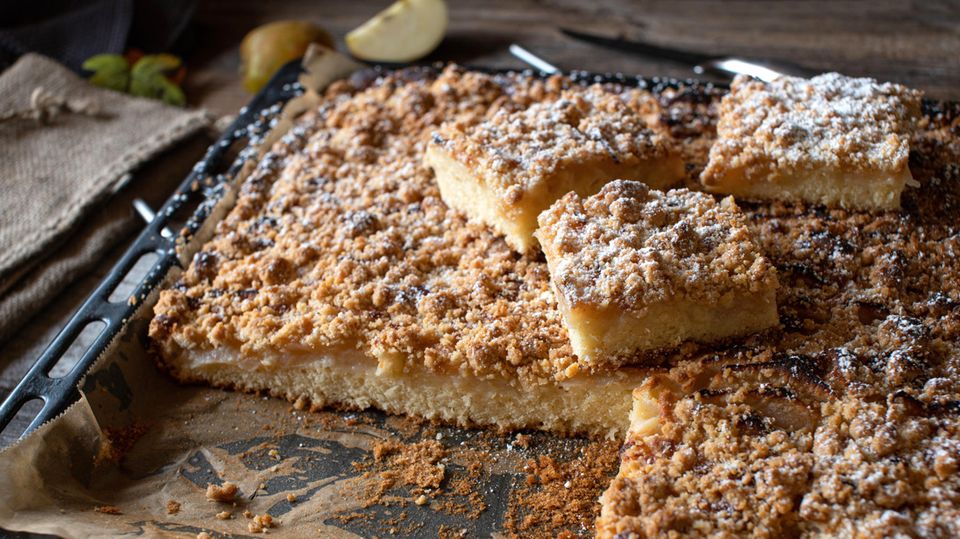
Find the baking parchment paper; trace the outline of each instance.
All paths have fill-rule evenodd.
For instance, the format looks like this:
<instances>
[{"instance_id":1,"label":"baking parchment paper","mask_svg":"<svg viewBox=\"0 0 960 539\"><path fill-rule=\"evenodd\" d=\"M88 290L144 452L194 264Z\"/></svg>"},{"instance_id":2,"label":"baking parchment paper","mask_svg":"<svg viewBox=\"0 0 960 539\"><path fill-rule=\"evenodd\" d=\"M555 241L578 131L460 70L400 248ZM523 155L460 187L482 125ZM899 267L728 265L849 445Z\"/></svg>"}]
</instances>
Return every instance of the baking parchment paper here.
<instances>
[{"instance_id":1,"label":"baking parchment paper","mask_svg":"<svg viewBox=\"0 0 960 539\"><path fill-rule=\"evenodd\" d=\"M140 300L141 307L81 383L82 399L57 418L0 453L0 528L70 537L195 537L202 531L213 537L255 537L243 512L259 515L269 513L278 523L268 534L283 537L365 537L382 536L435 537L439 535L492 536L505 535L510 503L517 503L518 488L530 479L521 471L528 460L546 452L558 459L577 459L588 441L535 434L519 448L515 437L429 424L413 424L375 412L315 412L297 410L286 401L195 386L181 386L156 369L146 350L146 333L157 291ZM470 480L475 497L447 494L456 506L483 511L450 511L435 503L418 504L405 484L384 487L382 475L362 472L377 442L390 439L408 442L435 438L447 449L445 484ZM314 89L354 67L339 56L315 54L309 76L302 80ZM234 505L207 500L207 484L236 483L240 491ZM315 95L288 104L285 111L291 116L309 106ZM209 231L181 250L186 261ZM478 475L476 448L481 437L484 450ZM576 534L590 534L592 530L582 527L570 530ZM177 513L167 510L170 501L180 504ZM230 519L217 519L217 513L230 512ZM382 490L373 502L366 493ZM222 205L224 211L233 197L226 196ZM469 475L468 454L474 467Z\"/></svg>"}]
</instances>

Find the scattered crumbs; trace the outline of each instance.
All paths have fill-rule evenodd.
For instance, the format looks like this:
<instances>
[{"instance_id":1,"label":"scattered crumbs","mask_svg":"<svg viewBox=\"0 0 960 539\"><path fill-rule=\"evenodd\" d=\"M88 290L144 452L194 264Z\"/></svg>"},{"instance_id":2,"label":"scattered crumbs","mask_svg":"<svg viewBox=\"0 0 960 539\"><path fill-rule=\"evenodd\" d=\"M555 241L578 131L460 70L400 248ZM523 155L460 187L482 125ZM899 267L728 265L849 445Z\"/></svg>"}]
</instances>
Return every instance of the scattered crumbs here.
<instances>
[{"instance_id":1,"label":"scattered crumbs","mask_svg":"<svg viewBox=\"0 0 960 539\"><path fill-rule=\"evenodd\" d=\"M228 481L221 486L211 484L207 486L206 496L208 500L226 503L234 501L238 492L238 488L237 485Z\"/></svg>"},{"instance_id":2,"label":"scattered crumbs","mask_svg":"<svg viewBox=\"0 0 960 539\"><path fill-rule=\"evenodd\" d=\"M253 517L254 515L252 512L248 510L244 510L243 513L242 513L245 518L249 519Z\"/></svg>"},{"instance_id":3,"label":"scattered crumbs","mask_svg":"<svg viewBox=\"0 0 960 539\"><path fill-rule=\"evenodd\" d=\"M557 536L572 529L589 530L591 534L599 507L598 499L609 483L617 468L619 443L611 441L596 441L586 445L570 458L559 455L548 446L547 453L535 459L530 459L519 465L519 471L526 475L513 489L505 516L504 528L512 537Z\"/></svg>"},{"instance_id":4,"label":"scattered crumbs","mask_svg":"<svg viewBox=\"0 0 960 539\"><path fill-rule=\"evenodd\" d=\"M223 511L216 514L216 518L220 520L227 520L232 518L232 513L228 511Z\"/></svg>"},{"instance_id":5,"label":"scattered crumbs","mask_svg":"<svg viewBox=\"0 0 960 539\"><path fill-rule=\"evenodd\" d=\"M276 526L276 524L271 515L267 514L253 516L255 517L248 523L248 530L252 533L266 533L266 530Z\"/></svg>"},{"instance_id":6,"label":"scattered crumbs","mask_svg":"<svg viewBox=\"0 0 960 539\"><path fill-rule=\"evenodd\" d=\"M104 427L102 440L95 461L96 463L111 462L119 462L132 448L137 441L147 432L147 426L137 423L120 428Z\"/></svg>"},{"instance_id":7,"label":"scattered crumbs","mask_svg":"<svg viewBox=\"0 0 960 539\"><path fill-rule=\"evenodd\" d=\"M435 439L435 430L429 425L422 425L422 430L414 433L413 438L422 441L406 443L395 439L384 440L374 444L371 457L352 463L359 475L344 484L341 490L342 495L355 497L361 507L382 506L404 506L411 503L418 506L430 505L432 511L474 520L478 519L487 506L482 494L485 462L490 462L489 452L479 449L488 445L487 437L496 435L478 433L469 448L456 446L452 451ZM387 530L386 526L396 526L402 528L400 535L411 535L424 524L417 522L406 522L406 513L402 511L395 521L377 523L377 529ZM359 519L368 520L362 513L337 515L337 520L344 523Z\"/></svg>"},{"instance_id":8,"label":"scattered crumbs","mask_svg":"<svg viewBox=\"0 0 960 539\"><path fill-rule=\"evenodd\" d=\"M173 500L167 501L166 508L167 514L173 515L179 512L181 507L181 503Z\"/></svg>"},{"instance_id":9,"label":"scattered crumbs","mask_svg":"<svg viewBox=\"0 0 960 539\"><path fill-rule=\"evenodd\" d=\"M286 496L286 498L289 503L293 503L296 502L297 498L296 495L292 494L293 493L288 493Z\"/></svg>"},{"instance_id":10,"label":"scattered crumbs","mask_svg":"<svg viewBox=\"0 0 960 539\"><path fill-rule=\"evenodd\" d=\"M103 514L116 515L120 515L122 514L121 510L117 507L112 505L104 505L100 506L96 506L95 511Z\"/></svg>"},{"instance_id":11,"label":"scattered crumbs","mask_svg":"<svg viewBox=\"0 0 960 539\"><path fill-rule=\"evenodd\" d=\"M468 533L467 529L449 527L445 525L441 525L438 530L437 536L443 539L450 539L467 537Z\"/></svg>"},{"instance_id":12,"label":"scattered crumbs","mask_svg":"<svg viewBox=\"0 0 960 539\"><path fill-rule=\"evenodd\" d=\"M293 408L298 411L302 411L310 407L310 401L305 395L300 395L293 404Z\"/></svg>"},{"instance_id":13,"label":"scattered crumbs","mask_svg":"<svg viewBox=\"0 0 960 539\"><path fill-rule=\"evenodd\" d=\"M515 438L514 443L515 446L525 449L527 449L530 447L531 437L529 434L518 433Z\"/></svg>"},{"instance_id":14,"label":"scattered crumbs","mask_svg":"<svg viewBox=\"0 0 960 539\"><path fill-rule=\"evenodd\" d=\"M445 467L440 461L449 455L447 451L437 440L425 440L420 442L407 444L396 440L387 440L375 443L372 452L375 463L380 465L378 481L374 483L372 491L368 493L364 505L369 506L380 502L384 494L395 486L409 486L413 488L413 494L420 494L427 488L438 489L445 476Z\"/></svg>"},{"instance_id":15,"label":"scattered crumbs","mask_svg":"<svg viewBox=\"0 0 960 539\"><path fill-rule=\"evenodd\" d=\"M271 449L268 451L268 455L272 458L278 460L280 460L281 456L278 450L276 449Z\"/></svg>"}]
</instances>

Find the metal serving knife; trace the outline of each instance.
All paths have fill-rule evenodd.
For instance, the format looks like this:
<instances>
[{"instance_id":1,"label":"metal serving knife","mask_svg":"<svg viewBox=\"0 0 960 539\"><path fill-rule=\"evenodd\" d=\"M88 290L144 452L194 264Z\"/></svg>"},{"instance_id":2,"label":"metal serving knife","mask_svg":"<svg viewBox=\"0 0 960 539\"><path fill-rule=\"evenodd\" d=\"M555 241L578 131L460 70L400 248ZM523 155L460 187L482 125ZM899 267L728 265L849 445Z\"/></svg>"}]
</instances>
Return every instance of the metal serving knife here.
<instances>
[{"instance_id":1,"label":"metal serving knife","mask_svg":"<svg viewBox=\"0 0 960 539\"><path fill-rule=\"evenodd\" d=\"M766 81L785 75L809 77L817 72L789 62L761 60L719 55L712 55L658 46L647 43L620 38L613 38L562 28L561 32L574 39L612 49L619 50L658 59L665 59L689 66L697 74L707 73L729 78L739 74L748 75Z\"/></svg>"}]
</instances>

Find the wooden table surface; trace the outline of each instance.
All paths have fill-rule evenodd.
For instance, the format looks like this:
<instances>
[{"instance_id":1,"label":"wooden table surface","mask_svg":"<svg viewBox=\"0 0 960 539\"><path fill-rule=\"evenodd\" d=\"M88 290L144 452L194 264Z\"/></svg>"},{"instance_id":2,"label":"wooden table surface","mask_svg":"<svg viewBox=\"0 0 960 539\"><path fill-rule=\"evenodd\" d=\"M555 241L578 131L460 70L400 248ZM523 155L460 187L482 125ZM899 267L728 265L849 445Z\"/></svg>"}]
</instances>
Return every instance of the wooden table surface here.
<instances>
[{"instance_id":1,"label":"wooden table surface","mask_svg":"<svg viewBox=\"0 0 960 539\"><path fill-rule=\"evenodd\" d=\"M575 41L558 32L559 26L634 38L661 45L714 54L727 54L792 61L815 70L832 71L904 83L927 91L932 97L960 99L960 1L805 1L779 2L696 0L666 0L633 2L557 0L551 1L502 0L464 1L448 0L451 15L448 36L431 58L498 67L522 66L506 51L510 42L518 43L564 69L580 69L681 77L693 76L688 67L608 50ZM289 18L306 19L320 24L337 37L343 49L342 35L391 2L387 0L342 2L299 0L264 2L252 0L201 0L197 14L196 52L188 61L193 68L186 89L191 102L223 114L232 113L250 97L239 86L237 45L247 31L262 23Z\"/></svg>"},{"instance_id":2,"label":"wooden table surface","mask_svg":"<svg viewBox=\"0 0 960 539\"><path fill-rule=\"evenodd\" d=\"M431 59L500 67L524 66L506 52L508 44L516 42L564 69L580 69L687 78L693 75L687 67L603 49L571 40L557 30L561 26L613 35L619 34L657 44L715 54L729 54L791 61L816 70L831 70L899 82L925 90L932 97L960 100L960 1L872 2L830 1L787 2L671 0L632 2L555 0L551 1L501 0L449 1L451 20L447 37ZM200 0L192 32L193 46L184 57L190 70L184 86L191 106L204 107L219 115L234 114L251 97L240 87L238 44L247 31L268 21L291 18L312 20L330 30L341 43L344 34L390 3L386 0L341 2L302 0L264 2L260 0ZM100 267L68 289L56 302L37 314L13 340L0 344L0 398L7 393L126 247L122 245L104 257ZM0 434L0 447L11 441L20 424Z\"/></svg>"}]
</instances>

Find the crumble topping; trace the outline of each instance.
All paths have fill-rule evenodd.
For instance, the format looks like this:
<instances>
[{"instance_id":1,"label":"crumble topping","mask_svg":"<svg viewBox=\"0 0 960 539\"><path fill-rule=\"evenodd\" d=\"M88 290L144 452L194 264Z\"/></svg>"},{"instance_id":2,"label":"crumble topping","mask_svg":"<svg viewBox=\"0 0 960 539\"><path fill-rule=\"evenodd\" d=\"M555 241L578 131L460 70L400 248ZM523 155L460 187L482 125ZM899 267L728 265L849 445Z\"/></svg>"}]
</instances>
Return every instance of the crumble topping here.
<instances>
[{"instance_id":1,"label":"crumble topping","mask_svg":"<svg viewBox=\"0 0 960 539\"><path fill-rule=\"evenodd\" d=\"M957 472L958 438L956 413L900 393L872 401L851 394L830 400L790 390L786 371L761 383L732 371L716 384L736 389L723 391L713 387L661 397L660 432L643 437L629 435L621 455L621 471L604 496L604 513L598 523L602 536L647 537L671 531L694 537L722 534L809 537L824 533L843 536L893 536L948 537L960 533L960 476ZM840 390L841 379L826 375L826 381Z\"/></svg>"},{"instance_id":2,"label":"crumble topping","mask_svg":"<svg viewBox=\"0 0 960 539\"><path fill-rule=\"evenodd\" d=\"M659 439L627 440L623 469L606 502L625 537L671 533L694 535L714 530L782 530L784 535L844 534L852 529L865 534L953 536L960 499L956 458L960 421L960 232L955 219L960 207L960 109L934 105L912 141L911 173L924 188L905 192L902 212L876 215L776 203L742 204L746 227L777 272L782 334L750 337L734 344L690 347L676 354L669 376L695 378L706 369L727 366L706 393L684 389L668 407ZM468 223L443 205L429 172L418 165L431 133L451 117L481 121L501 108L516 109L557 98L574 85L560 76L541 81L519 75L490 76L452 68L436 76L415 71L331 86L325 106L309 115L270 152L242 188L239 201L175 286L162 292L149 333L163 356L222 348L252 357L271 352L289 355L343 345L396 351L434 370L511 376L525 383L543 383L574 362L541 259L516 255L486 228ZM716 100L670 91L657 97L664 106L657 128L682 146L692 175L703 169L716 120ZM782 421L785 409L808 414L804 421Z\"/></svg>"},{"instance_id":3,"label":"crumble topping","mask_svg":"<svg viewBox=\"0 0 960 539\"><path fill-rule=\"evenodd\" d=\"M733 81L730 94L722 100L717 128L718 138L710 152L710 163L703 172L702 181L709 186L730 169L744 167L748 180L762 180L777 171L812 171L821 169L901 171L907 166L910 138L920 111L920 93L897 84L881 83L869 78L853 78L834 73L828 73L809 79L782 76L767 84L741 75Z\"/></svg>"},{"instance_id":4,"label":"crumble topping","mask_svg":"<svg viewBox=\"0 0 960 539\"><path fill-rule=\"evenodd\" d=\"M531 192L548 188L551 178L564 170L591 165L620 165L625 166L666 156L666 150L659 138L648 127L641 111L648 110L649 104L638 98L629 99L634 92L614 93L600 85L593 85L587 89L565 90L557 100L535 103L517 112L503 107L479 123L475 123L472 118L447 122L434 134L433 140L458 161L477 174L505 205L515 205Z\"/></svg>"},{"instance_id":5,"label":"crumble topping","mask_svg":"<svg viewBox=\"0 0 960 539\"><path fill-rule=\"evenodd\" d=\"M551 262L551 277L558 291L572 308L583 305L599 308L615 307L627 311L642 311L646 305L668 301L677 296L714 304L724 295L737 291L756 292L776 287L776 270L759 252L731 196L719 203L709 195L680 188L666 192L651 190L641 182L616 180L607 184L595 195L585 199L574 193L569 193L540 215L538 236Z\"/></svg>"}]
</instances>

